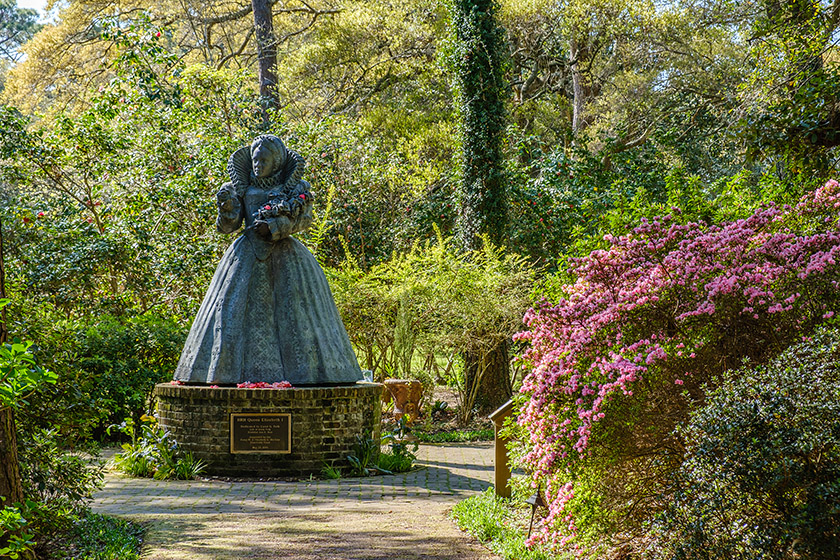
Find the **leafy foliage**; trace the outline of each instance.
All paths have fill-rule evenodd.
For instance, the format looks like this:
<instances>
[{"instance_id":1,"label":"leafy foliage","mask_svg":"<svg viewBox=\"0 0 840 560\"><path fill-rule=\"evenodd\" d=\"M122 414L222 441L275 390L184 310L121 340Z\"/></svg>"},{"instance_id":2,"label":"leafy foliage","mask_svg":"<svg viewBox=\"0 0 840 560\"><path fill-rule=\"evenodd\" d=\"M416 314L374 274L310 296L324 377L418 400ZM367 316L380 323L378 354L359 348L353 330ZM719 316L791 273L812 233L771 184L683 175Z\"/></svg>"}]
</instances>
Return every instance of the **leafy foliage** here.
<instances>
[{"instance_id":1,"label":"leafy foliage","mask_svg":"<svg viewBox=\"0 0 840 560\"><path fill-rule=\"evenodd\" d=\"M659 557L689 559L771 559L793 557L816 559L834 558L840 546L840 401L840 337L835 329L823 329L806 341L794 345L765 366L743 368L726 374L721 384L710 392L706 403L691 414L689 422L680 432L686 444L686 457L669 491L673 494L659 522Z\"/></svg>"},{"instance_id":2,"label":"leafy foliage","mask_svg":"<svg viewBox=\"0 0 840 560\"><path fill-rule=\"evenodd\" d=\"M132 418L127 418L115 428L131 438L131 442L122 444L123 452L117 454L114 459L116 467L127 474L137 477L153 478L157 480L173 479L180 480L191 480L202 473L205 467L203 461L195 459L190 452L183 453L177 443L165 429L157 424L155 417L142 416L138 425Z\"/></svg>"},{"instance_id":3,"label":"leafy foliage","mask_svg":"<svg viewBox=\"0 0 840 560\"><path fill-rule=\"evenodd\" d=\"M751 20L752 43L749 52L753 70L739 87L740 104L735 113L740 119L739 125L749 154L752 158L763 158L785 161L789 169L821 174L832 168L832 149L840 144L840 121L837 90L840 78L834 58L838 17L836 6L811 0L797 0L781 4L764 3Z\"/></svg>"},{"instance_id":4,"label":"leafy foliage","mask_svg":"<svg viewBox=\"0 0 840 560\"><path fill-rule=\"evenodd\" d=\"M127 520L91 513L76 519L67 535L52 540L49 547L50 551L60 551L57 556L70 553L72 558L76 558L88 560L137 560L140 556L145 528L142 524Z\"/></svg>"},{"instance_id":5,"label":"leafy foliage","mask_svg":"<svg viewBox=\"0 0 840 560\"><path fill-rule=\"evenodd\" d=\"M103 465L85 455L70 453L60 448L56 429L23 435L19 455L24 492L28 499L41 503L52 511L64 515L71 515L84 513L87 502L91 500L93 492L100 488L103 480Z\"/></svg>"},{"instance_id":6,"label":"leafy foliage","mask_svg":"<svg viewBox=\"0 0 840 560\"><path fill-rule=\"evenodd\" d=\"M32 540L36 535L30 532L29 522L24 516L19 507L9 506L4 506L0 511L0 555L15 560L31 550L36 543Z\"/></svg>"},{"instance_id":7,"label":"leafy foliage","mask_svg":"<svg viewBox=\"0 0 840 560\"><path fill-rule=\"evenodd\" d=\"M25 399L27 395L42 384L55 383L57 378L56 374L42 368L36 363L35 358L31 351L32 342L14 342L3 344L0 348L0 387L0 406L16 408L27 404Z\"/></svg>"},{"instance_id":8,"label":"leafy foliage","mask_svg":"<svg viewBox=\"0 0 840 560\"><path fill-rule=\"evenodd\" d=\"M471 414L475 397L474 387L469 387L458 363L461 352L470 352L485 358L499 344L507 340L519 327L522 313L528 307L531 287L536 272L521 256L506 253L486 240L483 247L466 253L460 252L453 239L439 236L436 241L416 246L409 252L394 255L390 261L363 271L352 258L340 269L328 269L328 273L338 307L363 367L374 372L377 380L386 376L419 378L427 389L434 385L434 375L451 379L461 394L463 421Z\"/></svg>"},{"instance_id":9,"label":"leafy foliage","mask_svg":"<svg viewBox=\"0 0 840 560\"><path fill-rule=\"evenodd\" d=\"M38 339L37 356L42 363L48 363L57 376L57 384L43 387L29 397L32 406L21 410L16 417L22 430L28 433L56 429L64 445L75 445L89 437L102 438L108 426L128 416L137 419L154 406L151 397L154 384L170 379L185 338L185 326L180 322L151 315L119 318L107 315L69 319L50 305L43 305L26 313L16 305L14 328L18 332Z\"/></svg>"},{"instance_id":10,"label":"leafy foliage","mask_svg":"<svg viewBox=\"0 0 840 560\"><path fill-rule=\"evenodd\" d=\"M38 30L40 26L37 22L37 12L32 9L18 8L16 0L0 0L0 37L0 59L19 60L20 56L19 50L20 46L27 42Z\"/></svg>"},{"instance_id":11,"label":"leafy foliage","mask_svg":"<svg viewBox=\"0 0 840 560\"><path fill-rule=\"evenodd\" d=\"M478 430L458 430L430 433L420 431L416 431L415 434L421 442L428 443L464 442L487 441L493 441L495 435L493 429L480 429Z\"/></svg>"},{"instance_id":12,"label":"leafy foliage","mask_svg":"<svg viewBox=\"0 0 840 560\"><path fill-rule=\"evenodd\" d=\"M396 421L395 426L383 432L380 444L387 446L387 452L380 454L376 464L380 469L393 473L401 473L411 470L417 457L416 453L419 447L416 441L409 442L407 436L413 433L405 414Z\"/></svg>"},{"instance_id":13,"label":"leafy foliage","mask_svg":"<svg viewBox=\"0 0 840 560\"><path fill-rule=\"evenodd\" d=\"M371 469L376 463L380 449L380 444L369 433L356 435L353 447L353 454L347 456L347 460L350 465L350 472L352 476L369 476L371 473Z\"/></svg>"}]
</instances>

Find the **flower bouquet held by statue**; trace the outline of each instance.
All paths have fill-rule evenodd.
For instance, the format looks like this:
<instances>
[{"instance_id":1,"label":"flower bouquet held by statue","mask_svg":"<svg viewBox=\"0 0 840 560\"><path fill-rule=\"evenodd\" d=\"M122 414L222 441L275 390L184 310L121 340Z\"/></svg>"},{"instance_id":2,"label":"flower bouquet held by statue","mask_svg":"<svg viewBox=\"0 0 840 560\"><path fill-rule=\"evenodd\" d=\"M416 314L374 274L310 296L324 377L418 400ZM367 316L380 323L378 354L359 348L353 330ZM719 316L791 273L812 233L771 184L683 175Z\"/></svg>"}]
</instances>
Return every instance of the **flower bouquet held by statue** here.
<instances>
[{"instance_id":1,"label":"flower bouquet held by statue","mask_svg":"<svg viewBox=\"0 0 840 560\"><path fill-rule=\"evenodd\" d=\"M246 382L274 384L286 382L296 385L339 384L354 383L362 378L356 358L335 305L325 276L314 257L293 235L311 226L313 198L308 182L303 179L305 160L275 136L263 135L231 155L228 164L229 182L224 184L216 196L218 215L216 223L219 232L229 234L244 229L227 251L218 266L192 327L175 375L176 380L188 383L219 384L240 384Z\"/></svg>"}]
</instances>

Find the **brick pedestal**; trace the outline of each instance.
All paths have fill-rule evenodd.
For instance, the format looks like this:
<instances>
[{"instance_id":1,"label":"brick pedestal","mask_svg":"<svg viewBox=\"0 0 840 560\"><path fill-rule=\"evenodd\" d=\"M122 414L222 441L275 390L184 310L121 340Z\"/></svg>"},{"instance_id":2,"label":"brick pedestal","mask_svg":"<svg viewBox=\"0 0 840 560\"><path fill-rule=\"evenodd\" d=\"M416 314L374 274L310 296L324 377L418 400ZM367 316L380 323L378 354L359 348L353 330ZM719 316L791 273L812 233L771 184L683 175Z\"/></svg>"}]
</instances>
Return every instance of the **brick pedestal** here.
<instances>
[{"instance_id":1,"label":"brick pedestal","mask_svg":"<svg viewBox=\"0 0 840 560\"><path fill-rule=\"evenodd\" d=\"M221 476L260 477L304 477L321 471L325 464L344 466L346 456L352 454L356 435L368 433L378 441L380 436L381 402L382 388L381 384L360 382L352 386L272 389L213 388L202 386L159 384L155 387L160 424L170 432L181 447L207 463L206 474ZM230 414L263 414L268 413L291 414L291 434L290 453L231 453Z\"/></svg>"}]
</instances>

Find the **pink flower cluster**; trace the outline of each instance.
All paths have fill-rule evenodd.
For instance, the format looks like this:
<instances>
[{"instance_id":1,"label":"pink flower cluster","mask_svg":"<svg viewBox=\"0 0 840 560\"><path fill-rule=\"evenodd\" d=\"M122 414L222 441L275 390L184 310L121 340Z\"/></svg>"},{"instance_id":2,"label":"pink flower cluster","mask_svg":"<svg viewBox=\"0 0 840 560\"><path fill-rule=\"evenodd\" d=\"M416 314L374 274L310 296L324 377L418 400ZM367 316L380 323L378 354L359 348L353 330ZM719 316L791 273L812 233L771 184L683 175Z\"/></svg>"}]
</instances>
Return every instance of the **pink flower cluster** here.
<instances>
[{"instance_id":1,"label":"pink flower cluster","mask_svg":"<svg viewBox=\"0 0 840 560\"><path fill-rule=\"evenodd\" d=\"M839 310L840 252L840 185L833 179L792 206L765 205L748 218L720 224L680 223L671 215L644 221L625 236L604 238L612 245L573 262L576 283L565 286L565 297L553 305L545 302L525 315L526 330L515 337L530 343L522 358L530 369L521 389L529 398L518 419L530 435L529 450L524 462L537 480L548 479L549 522L536 540L559 543L573 534L574 521L564 512L573 494L571 473L577 460L587 455L594 427L609 413L610 403L631 395L642 378L649 383L663 383L679 393L703 364L720 363L727 342L737 337L759 347L782 343L796 333L802 334L817 322L831 317Z\"/></svg>"},{"instance_id":2,"label":"pink flower cluster","mask_svg":"<svg viewBox=\"0 0 840 560\"><path fill-rule=\"evenodd\" d=\"M277 389L284 389L291 388L292 384L287 381L275 382L276 383L258 382L247 382L238 384L237 385L238 388L254 388Z\"/></svg>"}]
</instances>

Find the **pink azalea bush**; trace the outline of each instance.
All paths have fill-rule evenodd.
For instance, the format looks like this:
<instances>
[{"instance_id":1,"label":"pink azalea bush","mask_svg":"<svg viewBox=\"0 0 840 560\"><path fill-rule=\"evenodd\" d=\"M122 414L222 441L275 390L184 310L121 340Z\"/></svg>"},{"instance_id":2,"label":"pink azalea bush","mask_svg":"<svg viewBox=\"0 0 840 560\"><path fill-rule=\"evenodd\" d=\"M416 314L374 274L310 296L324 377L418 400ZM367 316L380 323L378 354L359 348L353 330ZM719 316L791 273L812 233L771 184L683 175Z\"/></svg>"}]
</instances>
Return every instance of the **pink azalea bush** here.
<instances>
[{"instance_id":1,"label":"pink azalea bush","mask_svg":"<svg viewBox=\"0 0 840 560\"><path fill-rule=\"evenodd\" d=\"M522 463L533 475L534 485L544 480L550 510L542 529L531 540L575 548L582 516L591 522L598 507L611 510L601 516L615 533L639 528L661 506L660 481L680 465L682 448L672 429L686 419L689 409L704 397L703 385L746 359L764 362L838 312L840 271L840 185L833 179L792 206L765 205L745 219L718 224L681 223L679 209L667 216L644 221L625 235L607 237L611 247L573 261L574 283L563 287L564 297L554 304L545 302L525 315L527 330L516 336L529 344L522 358L530 368L521 390L525 399L518 421L528 438Z\"/></svg>"}]
</instances>

